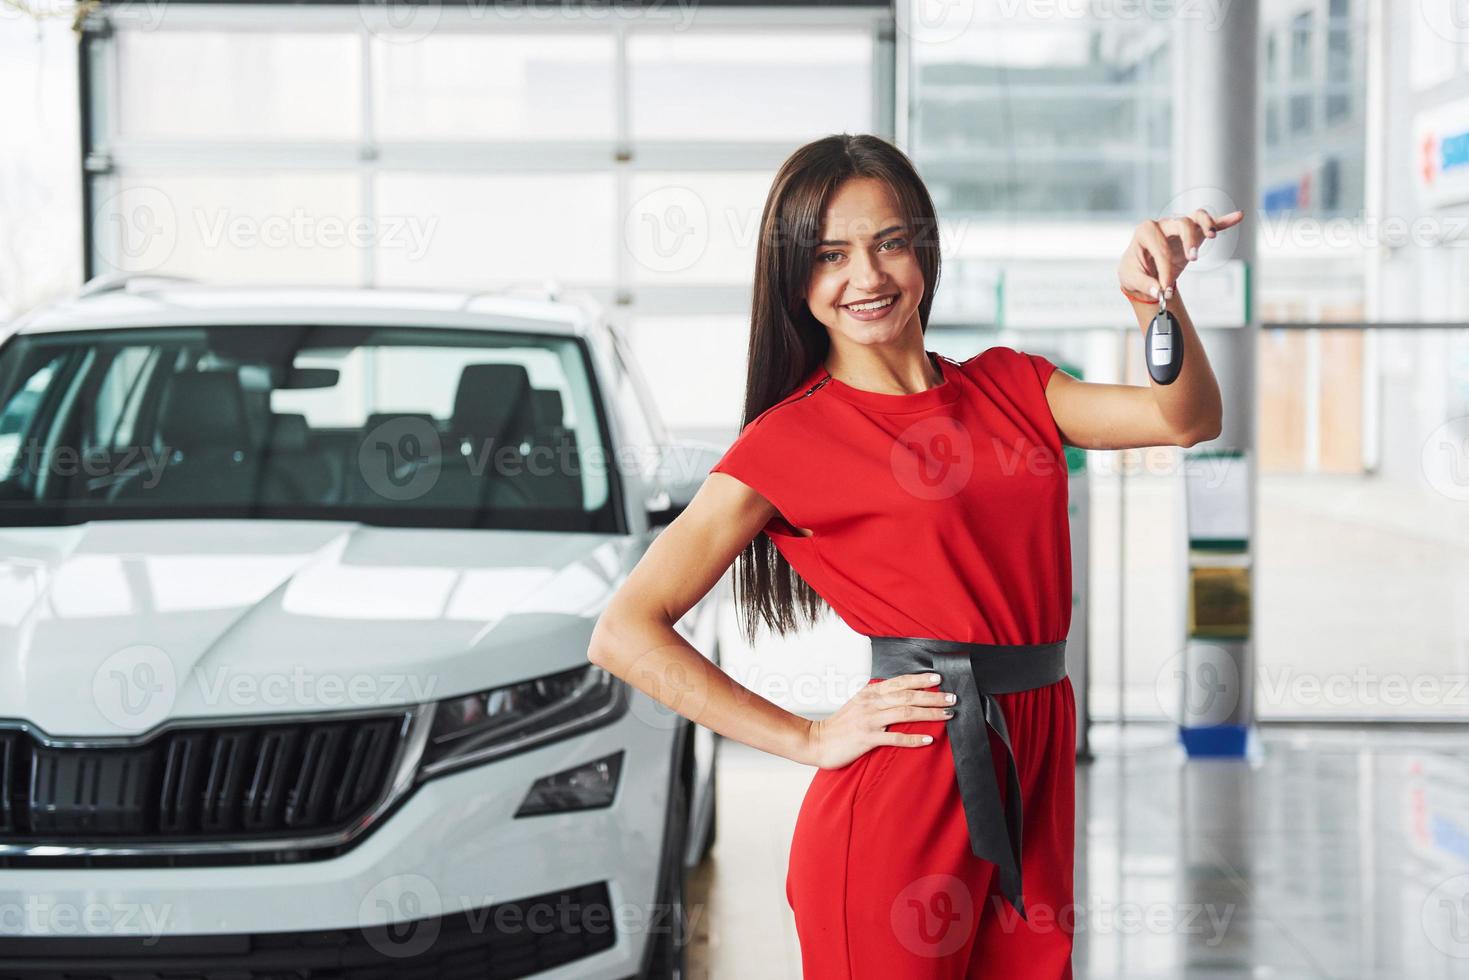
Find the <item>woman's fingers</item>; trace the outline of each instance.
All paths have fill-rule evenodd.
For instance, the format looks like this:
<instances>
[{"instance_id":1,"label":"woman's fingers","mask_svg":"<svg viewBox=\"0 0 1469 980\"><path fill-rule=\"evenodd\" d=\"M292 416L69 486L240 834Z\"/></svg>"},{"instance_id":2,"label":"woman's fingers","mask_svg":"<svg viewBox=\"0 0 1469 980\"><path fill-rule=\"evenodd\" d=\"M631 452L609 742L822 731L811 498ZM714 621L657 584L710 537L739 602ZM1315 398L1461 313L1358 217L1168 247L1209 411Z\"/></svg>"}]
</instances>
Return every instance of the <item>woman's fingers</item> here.
<instances>
[{"instance_id":1,"label":"woman's fingers","mask_svg":"<svg viewBox=\"0 0 1469 980\"><path fill-rule=\"evenodd\" d=\"M1155 272L1147 250L1135 239L1131 247L1124 257L1120 274L1122 288L1132 293L1157 299L1158 287L1154 278Z\"/></svg>"},{"instance_id":2,"label":"woman's fingers","mask_svg":"<svg viewBox=\"0 0 1469 980\"><path fill-rule=\"evenodd\" d=\"M1140 226L1138 232L1139 244L1145 251L1153 269L1156 270L1156 282L1159 289L1165 291L1171 288L1175 280L1174 264L1167 238L1157 221L1148 221Z\"/></svg>"},{"instance_id":3,"label":"woman's fingers","mask_svg":"<svg viewBox=\"0 0 1469 980\"><path fill-rule=\"evenodd\" d=\"M899 675L881 681L871 686L877 689L877 693L885 697L907 691L931 687L938 683L938 674L926 671Z\"/></svg>"},{"instance_id":4,"label":"woman's fingers","mask_svg":"<svg viewBox=\"0 0 1469 980\"><path fill-rule=\"evenodd\" d=\"M1196 260L1198 256L1198 248L1206 238L1204 229L1196 219L1191 217L1176 219L1175 227L1185 261Z\"/></svg>"},{"instance_id":5,"label":"woman's fingers","mask_svg":"<svg viewBox=\"0 0 1469 980\"><path fill-rule=\"evenodd\" d=\"M952 707L945 705L932 706L915 704L903 704L884 707L874 713L880 727L906 722L946 720L948 713L953 711Z\"/></svg>"},{"instance_id":6,"label":"woman's fingers","mask_svg":"<svg viewBox=\"0 0 1469 980\"><path fill-rule=\"evenodd\" d=\"M925 746L932 743L931 736L909 733L884 731L879 733L879 745L889 745L903 747L912 747Z\"/></svg>"},{"instance_id":7,"label":"woman's fingers","mask_svg":"<svg viewBox=\"0 0 1469 980\"><path fill-rule=\"evenodd\" d=\"M1216 231L1223 230L1238 224L1243 220L1244 214L1242 210L1238 209L1214 220L1214 226Z\"/></svg>"},{"instance_id":8,"label":"woman's fingers","mask_svg":"<svg viewBox=\"0 0 1469 980\"><path fill-rule=\"evenodd\" d=\"M908 674L870 685L868 689L874 699L876 711L913 705L924 706L943 706L951 703L947 692L926 690L935 683L925 680L927 674ZM903 683L894 685L898 680Z\"/></svg>"},{"instance_id":9,"label":"woman's fingers","mask_svg":"<svg viewBox=\"0 0 1469 980\"><path fill-rule=\"evenodd\" d=\"M1156 300L1160 295L1170 297L1179 277L1191 261L1198 260L1203 241L1215 237L1221 231L1239 224L1243 220L1244 212L1238 209L1218 217L1201 207L1189 215L1141 222L1135 231L1131 248L1126 252L1119 268L1121 284L1125 292L1138 296L1150 296Z\"/></svg>"},{"instance_id":10,"label":"woman's fingers","mask_svg":"<svg viewBox=\"0 0 1469 980\"><path fill-rule=\"evenodd\" d=\"M1201 208L1194 211L1191 216L1194 221L1198 224L1206 238L1213 238L1217 233L1218 227L1217 223L1207 210Z\"/></svg>"},{"instance_id":11,"label":"woman's fingers","mask_svg":"<svg viewBox=\"0 0 1469 980\"><path fill-rule=\"evenodd\" d=\"M1244 212L1238 209L1222 216L1216 217L1205 209L1201 208L1195 210L1189 217L1198 224L1203 231L1206 238L1216 237L1218 232L1237 225L1243 220Z\"/></svg>"},{"instance_id":12,"label":"woman's fingers","mask_svg":"<svg viewBox=\"0 0 1469 980\"><path fill-rule=\"evenodd\" d=\"M953 709L947 692L925 690L937 683L929 671L896 676L872 685L873 705L870 717L875 729L871 734L878 744L905 746L917 746L930 744L933 738L920 733L888 732L886 726L908 722L946 721Z\"/></svg>"}]
</instances>

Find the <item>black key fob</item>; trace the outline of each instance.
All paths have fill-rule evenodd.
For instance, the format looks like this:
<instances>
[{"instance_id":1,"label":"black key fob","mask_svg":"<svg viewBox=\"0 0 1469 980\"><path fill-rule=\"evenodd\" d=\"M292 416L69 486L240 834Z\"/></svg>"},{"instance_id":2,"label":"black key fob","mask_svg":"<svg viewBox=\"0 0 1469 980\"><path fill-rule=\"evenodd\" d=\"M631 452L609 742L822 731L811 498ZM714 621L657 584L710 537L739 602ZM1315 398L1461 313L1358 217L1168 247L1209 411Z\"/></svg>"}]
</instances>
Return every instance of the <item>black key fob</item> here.
<instances>
[{"instance_id":1,"label":"black key fob","mask_svg":"<svg viewBox=\"0 0 1469 980\"><path fill-rule=\"evenodd\" d=\"M1162 385L1171 384L1178 376L1181 370L1184 353L1183 342L1183 333L1176 318L1166 310L1166 300L1160 299L1159 311L1150 323L1145 336L1145 360L1149 374L1154 381Z\"/></svg>"}]
</instances>

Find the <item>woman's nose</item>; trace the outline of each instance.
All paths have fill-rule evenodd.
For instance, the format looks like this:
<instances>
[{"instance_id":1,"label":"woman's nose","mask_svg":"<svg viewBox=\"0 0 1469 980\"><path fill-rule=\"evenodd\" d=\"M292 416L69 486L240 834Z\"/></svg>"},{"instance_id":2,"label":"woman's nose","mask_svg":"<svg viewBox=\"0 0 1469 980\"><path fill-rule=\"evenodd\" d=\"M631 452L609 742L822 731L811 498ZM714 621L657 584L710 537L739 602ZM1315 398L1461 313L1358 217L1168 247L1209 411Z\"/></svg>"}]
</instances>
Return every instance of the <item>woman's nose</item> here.
<instances>
[{"instance_id":1,"label":"woman's nose","mask_svg":"<svg viewBox=\"0 0 1469 980\"><path fill-rule=\"evenodd\" d=\"M859 253L860 257L855 260L851 268L851 282L854 287L870 291L882 283L883 279L882 272L871 258Z\"/></svg>"}]
</instances>

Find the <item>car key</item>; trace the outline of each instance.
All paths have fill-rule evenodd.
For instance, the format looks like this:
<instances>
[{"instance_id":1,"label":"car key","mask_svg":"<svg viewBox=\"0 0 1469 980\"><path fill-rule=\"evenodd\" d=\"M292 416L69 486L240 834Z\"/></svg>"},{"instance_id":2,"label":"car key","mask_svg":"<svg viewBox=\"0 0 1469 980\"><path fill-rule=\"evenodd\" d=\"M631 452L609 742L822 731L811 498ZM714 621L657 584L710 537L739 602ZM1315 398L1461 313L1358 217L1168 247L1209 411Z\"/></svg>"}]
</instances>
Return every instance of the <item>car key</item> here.
<instances>
[{"instance_id":1,"label":"car key","mask_svg":"<svg viewBox=\"0 0 1469 980\"><path fill-rule=\"evenodd\" d=\"M1180 374L1184 352L1183 333L1176 318L1166 310L1166 296L1159 294L1159 310L1149 325L1145 337L1145 360L1148 371L1153 380L1162 385L1171 384Z\"/></svg>"}]
</instances>

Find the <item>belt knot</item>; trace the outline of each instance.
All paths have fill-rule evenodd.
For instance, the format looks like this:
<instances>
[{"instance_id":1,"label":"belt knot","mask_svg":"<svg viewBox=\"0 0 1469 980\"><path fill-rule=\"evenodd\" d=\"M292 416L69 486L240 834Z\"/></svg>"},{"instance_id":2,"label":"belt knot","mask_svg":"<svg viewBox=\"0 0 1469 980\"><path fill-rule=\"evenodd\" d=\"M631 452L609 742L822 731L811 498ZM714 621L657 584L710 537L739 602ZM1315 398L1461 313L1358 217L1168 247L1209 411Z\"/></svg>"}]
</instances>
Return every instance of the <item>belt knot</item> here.
<instances>
[{"instance_id":1,"label":"belt knot","mask_svg":"<svg viewBox=\"0 0 1469 980\"><path fill-rule=\"evenodd\" d=\"M996 864L1001 892L1021 916L1025 919L1021 871L1023 815L1018 774L1004 712L993 695L1043 687L1066 677L1065 640L1042 644L985 644L917 637L871 636L873 677L885 678L907 673L934 671L940 674L939 690L956 694L955 713L946 724L973 854ZM988 731L995 731L1005 747L1007 792L1002 806Z\"/></svg>"}]
</instances>

